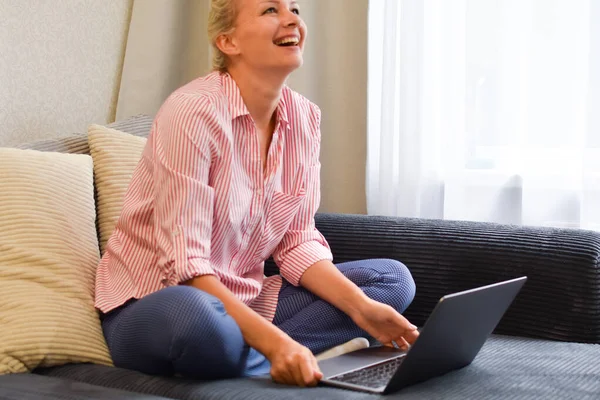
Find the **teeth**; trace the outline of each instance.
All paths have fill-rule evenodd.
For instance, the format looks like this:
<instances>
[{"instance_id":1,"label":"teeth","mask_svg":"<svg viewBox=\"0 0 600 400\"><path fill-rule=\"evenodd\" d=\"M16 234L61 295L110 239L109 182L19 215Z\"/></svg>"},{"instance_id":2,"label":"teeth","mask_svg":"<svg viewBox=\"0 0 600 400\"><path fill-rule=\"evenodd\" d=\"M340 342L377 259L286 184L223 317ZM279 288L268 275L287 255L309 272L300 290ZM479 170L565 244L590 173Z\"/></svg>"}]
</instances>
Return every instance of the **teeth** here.
<instances>
[{"instance_id":1,"label":"teeth","mask_svg":"<svg viewBox=\"0 0 600 400\"><path fill-rule=\"evenodd\" d=\"M298 44L299 41L298 38L292 37L287 37L289 38L284 38L275 42L276 45L289 44L289 43Z\"/></svg>"}]
</instances>

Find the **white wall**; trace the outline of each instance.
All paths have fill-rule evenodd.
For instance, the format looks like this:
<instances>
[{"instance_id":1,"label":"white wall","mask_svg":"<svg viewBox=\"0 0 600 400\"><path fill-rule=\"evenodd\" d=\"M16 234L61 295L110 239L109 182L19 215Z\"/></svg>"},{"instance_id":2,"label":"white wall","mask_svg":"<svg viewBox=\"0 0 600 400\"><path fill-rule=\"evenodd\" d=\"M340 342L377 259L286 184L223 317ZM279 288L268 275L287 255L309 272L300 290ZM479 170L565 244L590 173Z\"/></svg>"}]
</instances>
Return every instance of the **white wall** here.
<instances>
[{"instance_id":1,"label":"white wall","mask_svg":"<svg viewBox=\"0 0 600 400\"><path fill-rule=\"evenodd\" d=\"M7 146L85 131L90 122L103 123L112 122L114 117L126 36L130 15L132 0L0 0L0 146Z\"/></svg>"}]
</instances>

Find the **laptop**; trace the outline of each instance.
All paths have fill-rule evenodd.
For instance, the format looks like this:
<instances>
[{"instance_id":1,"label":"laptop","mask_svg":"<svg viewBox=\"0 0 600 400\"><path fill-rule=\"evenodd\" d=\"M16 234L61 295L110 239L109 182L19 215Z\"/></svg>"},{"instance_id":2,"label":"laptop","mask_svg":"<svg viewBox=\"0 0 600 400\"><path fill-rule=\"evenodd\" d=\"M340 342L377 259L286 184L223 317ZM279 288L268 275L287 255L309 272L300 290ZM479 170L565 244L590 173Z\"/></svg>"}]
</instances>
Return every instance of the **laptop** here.
<instances>
[{"instance_id":1,"label":"laptop","mask_svg":"<svg viewBox=\"0 0 600 400\"><path fill-rule=\"evenodd\" d=\"M439 301L423 327L418 338L408 351L382 346L370 347L320 361L319 366L323 374L322 384L354 390L383 394L391 393L406 387L469 365L474 359L528 278L524 276L518 278L443 296Z\"/></svg>"}]
</instances>

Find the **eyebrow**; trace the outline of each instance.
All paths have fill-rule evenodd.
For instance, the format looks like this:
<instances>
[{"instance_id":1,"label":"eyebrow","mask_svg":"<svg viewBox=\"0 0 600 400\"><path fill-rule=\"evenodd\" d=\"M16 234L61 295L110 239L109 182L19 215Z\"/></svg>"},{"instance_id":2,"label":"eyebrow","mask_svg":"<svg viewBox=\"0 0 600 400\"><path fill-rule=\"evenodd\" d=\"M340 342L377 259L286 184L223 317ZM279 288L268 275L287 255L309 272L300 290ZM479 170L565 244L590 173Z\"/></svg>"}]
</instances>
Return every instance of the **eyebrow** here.
<instances>
[{"instance_id":1,"label":"eyebrow","mask_svg":"<svg viewBox=\"0 0 600 400\"><path fill-rule=\"evenodd\" d=\"M265 0L260 3L262 4L266 4L264 3L271 4L279 4L280 2L280 0ZM298 5L298 1L297 0L293 0L291 3L291 5Z\"/></svg>"}]
</instances>

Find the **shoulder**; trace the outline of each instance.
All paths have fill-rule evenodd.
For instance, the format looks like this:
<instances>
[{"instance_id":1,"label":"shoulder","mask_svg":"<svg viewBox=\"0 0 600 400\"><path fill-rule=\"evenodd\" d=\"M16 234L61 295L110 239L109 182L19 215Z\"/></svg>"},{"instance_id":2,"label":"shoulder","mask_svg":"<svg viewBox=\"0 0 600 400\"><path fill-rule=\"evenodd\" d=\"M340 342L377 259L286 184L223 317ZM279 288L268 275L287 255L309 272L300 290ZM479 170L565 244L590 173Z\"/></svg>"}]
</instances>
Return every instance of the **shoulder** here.
<instances>
[{"instance_id":1,"label":"shoulder","mask_svg":"<svg viewBox=\"0 0 600 400\"><path fill-rule=\"evenodd\" d=\"M218 127L228 111L226 96L223 90L220 75L214 72L196 79L182 86L170 94L160 108L155 117L156 127L161 129L165 134L185 131L188 135L196 137L208 135Z\"/></svg>"},{"instance_id":2,"label":"shoulder","mask_svg":"<svg viewBox=\"0 0 600 400\"><path fill-rule=\"evenodd\" d=\"M182 86L170 94L161 107L157 114L157 117L172 117L188 119L196 117L199 118L217 118L222 114L228 112L226 95L224 91L221 78L219 72L213 72L205 76L200 77Z\"/></svg>"},{"instance_id":3,"label":"shoulder","mask_svg":"<svg viewBox=\"0 0 600 400\"><path fill-rule=\"evenodd\" d=\"M307 124L314 130L319 131L321 119L321 110L317 105L304 96L288 87L289 86L284 86L282 94L287 108L288 118L294 123ZM315 132L316 135L319 132Z\"/></svg>"}]
</instances>

